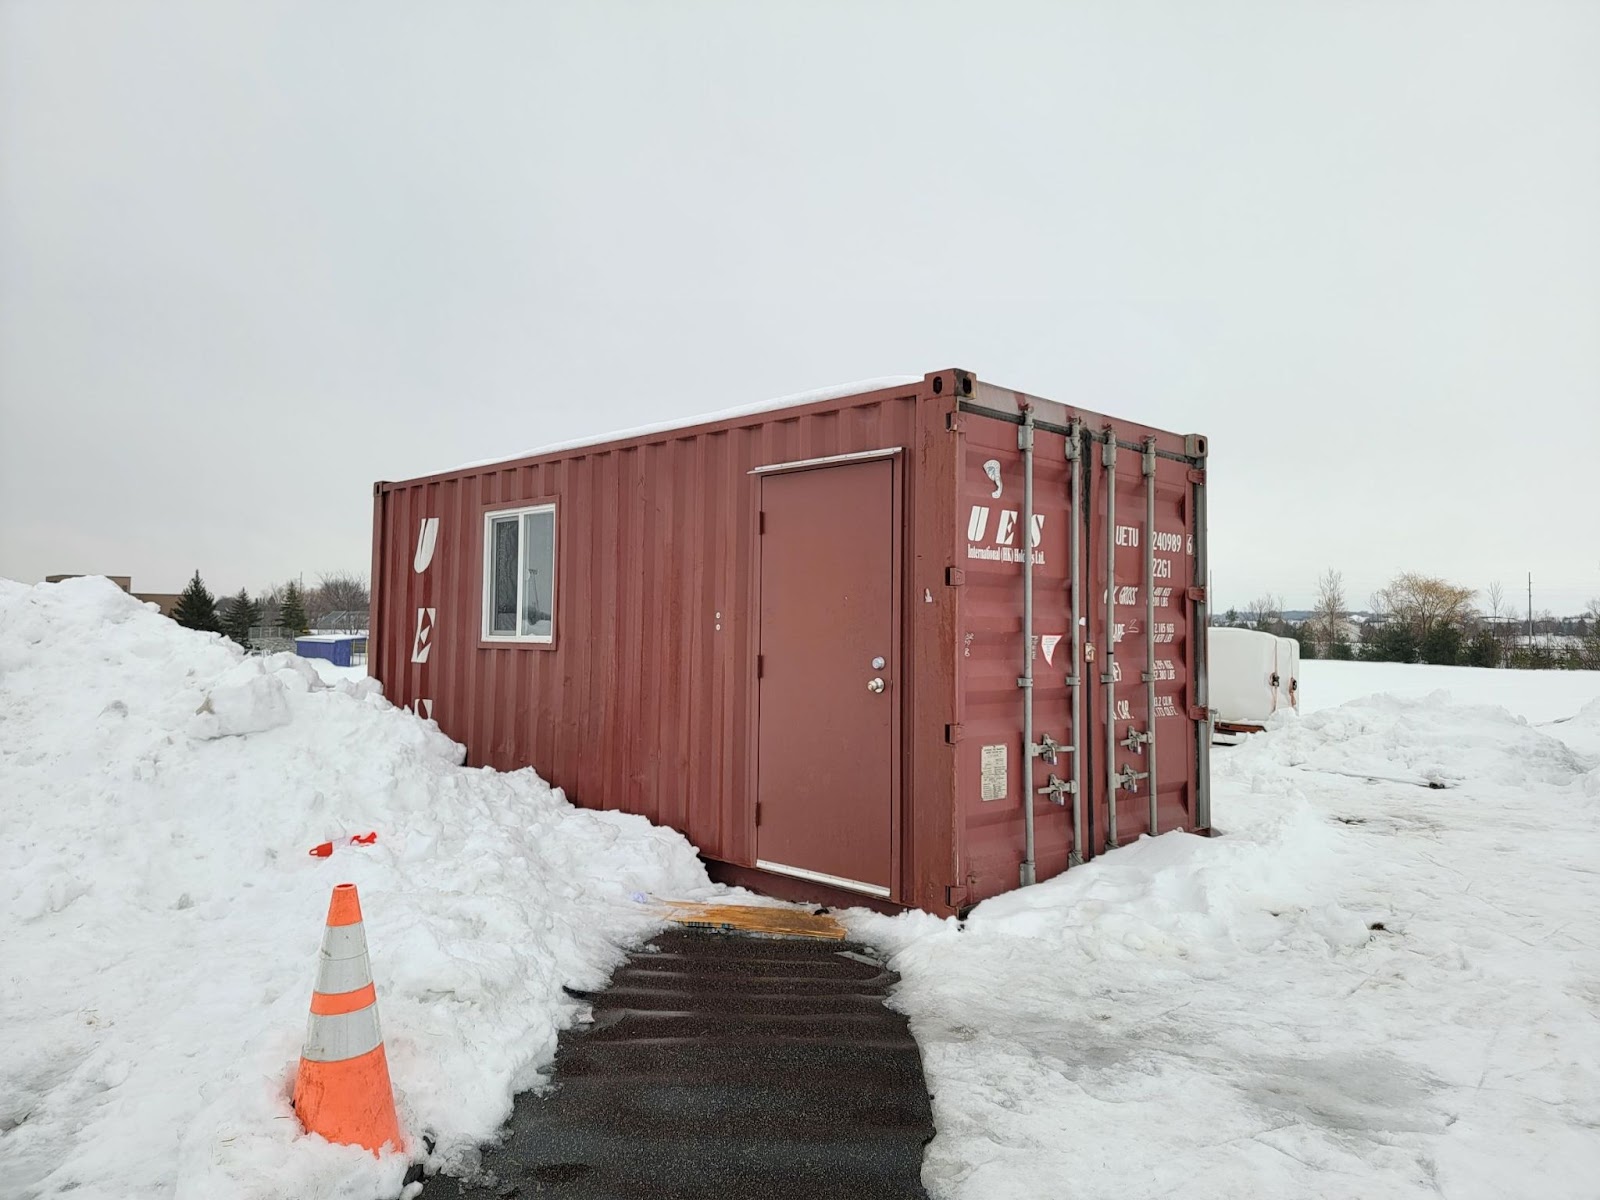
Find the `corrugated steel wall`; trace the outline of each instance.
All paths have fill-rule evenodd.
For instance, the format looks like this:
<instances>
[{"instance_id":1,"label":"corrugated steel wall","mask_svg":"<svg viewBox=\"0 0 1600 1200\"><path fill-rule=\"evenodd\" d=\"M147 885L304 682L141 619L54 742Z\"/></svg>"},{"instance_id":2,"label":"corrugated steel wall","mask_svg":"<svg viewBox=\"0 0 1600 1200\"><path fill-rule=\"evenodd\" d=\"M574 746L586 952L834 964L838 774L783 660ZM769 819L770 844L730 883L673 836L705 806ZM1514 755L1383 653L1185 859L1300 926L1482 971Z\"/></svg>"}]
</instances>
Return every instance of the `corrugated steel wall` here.
<instances>
[{"instance_id":1,"label":"corrugated steel wall","mask_svg":"<svg viewBox=\"0 0 1600 1200\"><path fill-rule=\"evenodd\" d=\"M916 443L916 386L627 443L589 447L554 460L516 463L378 488L374 673L393 701L434 717L446 733L467 745L470 762L510 769L531 764L582 804L633 812L684 831L706 856L750 862L754 636L750 618L757 511L754 466ZM558 502L556 639L552 647L480 643L483 512L552 498ZM438 522L431 558L423 566L415 552L431 519Z\"/></svg>"},{"instance_id":2,"label":"corrugated steel wall","mask_svg":"<svg viewBox=\"0 0 1600 1200\"><path fill-rule=\"evenodd\" d=\"M706 857L744 866L754 862L756 587L759 571L757 466L903 446L902 631L903 718L898 902L944 913L1016 885L1022 842L1022 794L1071 768L1035 763L1025 783L1021 739L1021 559L969 553L975 545L998 550L1002 512L1021 510L1017 415L1028 404L1047 426L1081 419L1092 436L1107 428L1107 419L978 383L966 372L933 372L920 384L375 488L372 670L392 700L433 718L468 749L469 762L508 769L532 765L579 803L637 813L685 832ZM1035 580L1035 634L1068 640L1068 521L1080 521L1085 642L1104 650L1106 574L1103 443L1086 443L1082 503L1072 511L1065 436L1042 426L1035 439L1035 509L1043 518ZM555 642L549 646L482 643L483 513L553 499L557 502ZM1195 826L1197 774L1191 553L1165 555L1173 572L1158 662L1164 716L1159 719L1160 829ZM1111 709L1092 661L1083 672L1084 857L1106 846L1107 719L1120 737L1148 725L1141 611L1129 604L1110 635L1122 673ZM1114 421L1112 436L1133 445L1153 436L1159 449L1156 530L1191 537L1198 529L1184 438ZM1071 745L1070 698L1062 642L1042 653L1035 659L1035 730ZM1065 870L1071 842L1070 809L1037 798L1039 878ZM1137 453L1122 450L1117 478L1118 525L1145 528L1144 485ZM1005 799L983 800L982 747L1007 745ZM1142 543L1116 548L1116 584L1144 589ZM1124 843L1149 825L1142 792L1119 799L1119 837ZM1128 750L1112 760L1145 771L1142 751ZM973 522L977 507L992 510L981 538ZM1002 496L984 464L998 462Z\"/></svg>"}]
</instances>

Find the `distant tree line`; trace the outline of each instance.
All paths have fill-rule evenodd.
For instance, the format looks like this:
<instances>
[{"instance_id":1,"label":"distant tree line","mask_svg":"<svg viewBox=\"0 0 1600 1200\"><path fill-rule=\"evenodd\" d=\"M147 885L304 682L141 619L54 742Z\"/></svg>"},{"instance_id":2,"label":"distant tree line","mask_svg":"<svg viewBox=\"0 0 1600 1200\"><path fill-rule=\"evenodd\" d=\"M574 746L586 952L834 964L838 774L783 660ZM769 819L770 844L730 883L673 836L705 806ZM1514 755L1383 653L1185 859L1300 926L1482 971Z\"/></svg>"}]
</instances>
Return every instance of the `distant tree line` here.
<instances>
[{"instance_id":1,"label":"distant tree line","mask_svg":"<svg viewBox=\"0 0 1600 1200\"><path fill-rule=\"evenodd\" d=\"M223 633L244 648L253 650L255 639L290 639L309 632L313 626L332 616L339 632L353 632L367 628L370 595L366 577L353 572L331 572L319 576L316 586L303 589L298 580L265 586L253 598L245 588L218 603L197 570L174 608L173 617L180 625L197 630Z\"/></svg>"},{"instance_id":2,"label":"distant tree line","mask_svg":"<svg viewBox=\"0 0 1600 1200\"><path fill-rule=\"evenodd\" d=\"M1600 669L1600 596L1590 601L1585 615L1558 619L1548 612L1534 615L1531 639L1526 625L1507 604L1499 582L1486 589L1484 609L1475 606L1476 591L1443 579L1414 572L1402 572L1372 595L1370 612L1359 622L1347 607L1341 571L1330 569L1319 578L1317 598L1310 615L1298 624L1285 619L1283 598L1269 591L1242 610L1230 609L1215 622L1298 639L1302 657L1489 667Z\"/></svg>"}]
</instances>

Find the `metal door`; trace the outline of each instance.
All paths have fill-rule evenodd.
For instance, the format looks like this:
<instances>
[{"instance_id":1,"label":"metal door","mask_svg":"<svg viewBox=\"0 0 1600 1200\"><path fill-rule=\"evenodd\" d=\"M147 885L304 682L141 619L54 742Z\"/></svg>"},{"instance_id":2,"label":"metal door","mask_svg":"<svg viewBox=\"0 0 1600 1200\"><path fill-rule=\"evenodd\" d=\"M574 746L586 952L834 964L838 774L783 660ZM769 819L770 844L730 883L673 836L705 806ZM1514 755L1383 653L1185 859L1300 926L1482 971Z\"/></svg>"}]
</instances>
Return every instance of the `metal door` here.
<instances>
[{"instance_id":1,"label":"metal door","mask_svg":"<svg viewBox=\"0 0 1600 1200\"><path fill-rule=\"evenodd\" d=\"M884 897L891 896L899 698L894 463L888 457L761 475L756 845L757 867Z\"/></svg>"}]
</instances>

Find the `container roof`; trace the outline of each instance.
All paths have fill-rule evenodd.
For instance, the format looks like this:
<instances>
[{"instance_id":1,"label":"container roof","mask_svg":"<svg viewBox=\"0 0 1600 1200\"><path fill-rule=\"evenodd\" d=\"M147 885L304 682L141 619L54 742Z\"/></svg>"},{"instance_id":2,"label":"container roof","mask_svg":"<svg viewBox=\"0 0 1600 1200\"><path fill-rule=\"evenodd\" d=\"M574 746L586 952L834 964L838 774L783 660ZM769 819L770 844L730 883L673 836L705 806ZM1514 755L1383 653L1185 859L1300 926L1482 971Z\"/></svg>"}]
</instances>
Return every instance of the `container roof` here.
<instances>
[{"instance_id":1,"label":"container roof","mask_svg":"<svg viewBox=\"0 0 1600 1200\"><path fill-rule=\"evenodd\" d=\"M509 455L466 463L450 469L450 473L565 452L660 433L668 433L737 418L837 399L885 389L922 383L922 376L897 375L863 380L788 395L725 410L690 416L543 445Z\"/></svg>"}]
</instances>

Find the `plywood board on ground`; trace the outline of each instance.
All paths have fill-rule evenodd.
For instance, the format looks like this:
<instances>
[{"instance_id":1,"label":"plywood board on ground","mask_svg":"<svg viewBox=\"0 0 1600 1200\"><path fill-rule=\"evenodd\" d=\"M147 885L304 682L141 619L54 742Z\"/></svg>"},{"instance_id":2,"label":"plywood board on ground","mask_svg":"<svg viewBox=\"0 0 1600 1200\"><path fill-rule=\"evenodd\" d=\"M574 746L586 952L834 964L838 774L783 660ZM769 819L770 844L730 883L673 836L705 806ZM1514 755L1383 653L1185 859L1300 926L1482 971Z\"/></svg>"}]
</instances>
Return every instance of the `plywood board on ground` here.
<instances>
[{"instance_id":1,"label":"plywood board on ground","mask_svg":"<svg viewBox=\"0 0 1600 1200\"><path fill-rule=\"evenodd\" d=\"M782 937L800 937L839 941L846 937L845 929L834 917L790 907L671 902L666 905L667 919L683 927Z\"/></svg>"}]
</instances>

